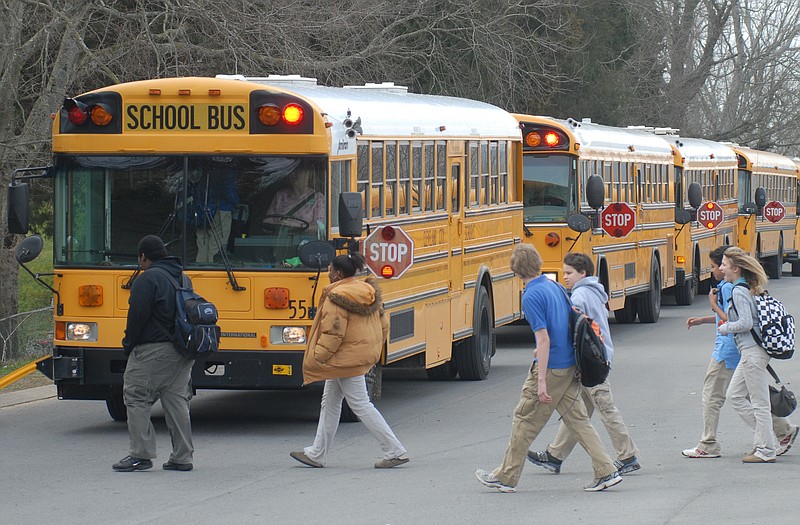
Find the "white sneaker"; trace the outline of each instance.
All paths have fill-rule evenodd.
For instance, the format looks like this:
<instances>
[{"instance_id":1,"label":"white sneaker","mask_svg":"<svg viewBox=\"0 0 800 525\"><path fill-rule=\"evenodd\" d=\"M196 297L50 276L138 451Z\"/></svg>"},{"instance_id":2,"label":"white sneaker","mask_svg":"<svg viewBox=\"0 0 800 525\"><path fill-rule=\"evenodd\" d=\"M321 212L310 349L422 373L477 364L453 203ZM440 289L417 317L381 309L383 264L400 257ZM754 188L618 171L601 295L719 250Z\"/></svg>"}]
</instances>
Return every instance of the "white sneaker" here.
<instances>
[{"instance_id":1,"label":"white sneaker","mask_svg":"<svg viewBox=\"0 0 800 525\"><path fill-rule=\"evenodd\" d=\"M475 474L480 483L488 487L497 489L501 492L508 493L512 493L516 492L515 487L502 483L492 474L481 469L476 469Z\"/></svg>"},{"instance_id":2,"label":"white sneaker","mask_svg":"<svg viewBox=\"0 0 800 525\"><path fill-rule=\"evenodd\" d=\"M715 454L704 451L697 448L687 449L682 451L682 455L686 457L693 458L717 458L721 457L721 454Z\"/></svg>"},{"instance_id":3,"label":"white sneaker","mask_svg":"<svg viewBox=\"0 0 800 525\"><path fill-rule=\"evenodd\" d=\"M780 441L776 451L776 455L780 456L786 453L791 448L795 441L800 431L800 426L794 426L793 430L787 435L783 437Z\"/></svg>"},{"instance_id":4,"label":"white sneaker","mask_svg":"<svg viewBox=\"0 0 800 525\"><path fill-rule=\"evenodd\" d=\"M621 482L622 478L619 473L615 471L611 474L602 478L594 479L592 483L584 487L584 491L591 492L601 491L607 488L617 484Z\"/></svg>"}]
</instances>

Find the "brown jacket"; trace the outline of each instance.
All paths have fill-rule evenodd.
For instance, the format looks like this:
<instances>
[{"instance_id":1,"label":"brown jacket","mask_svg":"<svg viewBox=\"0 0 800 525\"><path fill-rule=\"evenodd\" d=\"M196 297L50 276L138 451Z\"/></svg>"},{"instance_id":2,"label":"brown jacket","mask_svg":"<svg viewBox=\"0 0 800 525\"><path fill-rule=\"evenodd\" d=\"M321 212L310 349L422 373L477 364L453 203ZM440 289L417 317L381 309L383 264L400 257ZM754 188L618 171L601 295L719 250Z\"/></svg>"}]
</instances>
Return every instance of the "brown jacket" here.
<instances>
[{"instance_id":1,"label":"brown jacket","mask_svg":"<svg viewBox=\"0 0 800 525\"><path fill-rule=\"evenodd\" d=\"M330 284L323 291L318 311L310 330L303 364L304 384L327 379L354 377L366 374L380 359L384 343L388 333L388 321L384 313L381 293L374 278L370 277L364 282L351 277Z\"/></svg>"}]
</instances>

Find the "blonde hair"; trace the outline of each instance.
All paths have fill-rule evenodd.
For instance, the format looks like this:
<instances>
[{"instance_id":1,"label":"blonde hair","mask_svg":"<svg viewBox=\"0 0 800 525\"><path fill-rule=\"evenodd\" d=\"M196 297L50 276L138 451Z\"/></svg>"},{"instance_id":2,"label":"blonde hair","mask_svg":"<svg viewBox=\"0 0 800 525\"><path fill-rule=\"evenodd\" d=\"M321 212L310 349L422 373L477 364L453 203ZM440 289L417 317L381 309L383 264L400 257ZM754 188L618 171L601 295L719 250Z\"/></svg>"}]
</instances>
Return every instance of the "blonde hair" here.
<instances>
[{"instance_id":1,"label":"blonde hair","mask_svg":"<svg viewBox=\"0 0 800 525\"><path fill-rule=\"evenodd\" d=\"M726 258L735 266L741 269L743 277L749 285L751 294L756 295L763 293L768 282L768 278L763 268L757 259L742 249L737 247L731 247L724 251L723 259Z\"/></svg>"},{"instance_id":2,"label":"blonde hair","mask_svg":"<svg viewBox=\"0 0 800 525\"><path fill-rule=\"evenodd\" d=\"M527 244L519 244L513 250L510 259L510 268L514 273L523 278L534 278L540 275L543 262L540 255L534 246Z\"/></svg>"}]
</instances>

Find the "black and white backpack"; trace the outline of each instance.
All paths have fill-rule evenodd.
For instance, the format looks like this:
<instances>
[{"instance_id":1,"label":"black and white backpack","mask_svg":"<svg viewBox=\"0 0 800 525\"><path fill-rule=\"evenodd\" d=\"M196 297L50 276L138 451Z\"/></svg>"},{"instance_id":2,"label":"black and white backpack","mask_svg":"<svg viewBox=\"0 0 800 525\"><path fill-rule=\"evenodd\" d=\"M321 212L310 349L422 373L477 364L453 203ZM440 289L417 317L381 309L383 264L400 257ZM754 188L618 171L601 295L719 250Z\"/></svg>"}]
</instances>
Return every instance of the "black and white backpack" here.
<instances>
[{"instance_id":1,"label":"black and white backpack","mask_svg":"<svg viewBox=\"0 0 800 525\"><path fill-rule=\"evenodd\" d=\"M761 295L754 295L757 313L757 323L760 329L760 335L755 329L751 329L751 333L754 339L766 352L771 357L777 359L790 359L794 353L795 335L795 322L793 316L789 314L782 302L772 296L766 290ZM745 283L740 283L735 286L741 286L750 289ZM731 301L734 308L737 312L735 304Z\"/></svg>"}]
</instances>

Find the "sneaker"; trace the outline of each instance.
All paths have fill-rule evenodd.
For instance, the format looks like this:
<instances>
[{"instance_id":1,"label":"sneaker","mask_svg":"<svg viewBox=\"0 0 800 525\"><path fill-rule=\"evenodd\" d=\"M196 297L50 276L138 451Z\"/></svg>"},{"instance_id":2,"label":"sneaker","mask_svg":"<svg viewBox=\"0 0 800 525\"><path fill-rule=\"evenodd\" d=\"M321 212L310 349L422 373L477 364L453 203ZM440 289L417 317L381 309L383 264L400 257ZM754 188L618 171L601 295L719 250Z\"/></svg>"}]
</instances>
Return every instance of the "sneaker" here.
<instances>
[{"instance_id":1,"label":"sneaker","mask_svg":"<svg viewBox=\"0 0 800 525\"><path fill-rule=\"evenodd\" d=\"M718 458L722 456L717 453L709 453L703 450L696 448L687 449L682 451L682 455L686 457L693 458Z\"/></svg>"},{"instance_id":2,"label":"sneaker","mask_svg":"<svg viewBox=\"0 0 800 525\"><path fill-rule=\"evenodd\" d=\"M777 456L780 456L784 454L789 451L794 443L800 431L800 426L795 426L791 432L780 440L776 453Z\"/></svg>"},{"instance_id":3,"label":"sneaker","mask_svg":"<svg viewBox=\"0 0 800 525\"><path fill-rule=\"evenodd\" d=\"M163 470L172 471L189 471L193 470L193 463L176 463L170 460L161 466Z\"/></svg>"},{"instance_id":4,"label":"sneaker","mask_svg":"<svg viewBox=\"0 0 800 525\"><path fill-rule=\"evenodd\" d=\"M322 468L325 466L320 463L309 458L307 456L304 451L294 451L290 452L290 456L301 463L311 467L318 468Z\"/></svg>"},{"instance_id":5,"label":"sneaker","mask_svg":"<svg viewBox=\"0 0 800 525\"><path fill-rule=\"evenodd\" d=\"M386 469L396 467L404 464L409 462L409 458L396 457L394 458L382 459L378 461L374 464L374 468L379 469Z\"/></svg>"},{"instance_id":6,"label":"sneaker","mask_svg":"<svg viewBox=\"0 0 800 525\"><path fill-rule=\"evenodd\" d=\"M774 463L776 462L775 458L769 459L764 459L754 454L749 454L742 457L742 463L753 463L757 464L764 463Z\"/></svg>"},{"instance_id":7,"label":"sneaker","mask_svg":"<svg viewBox=\"0 0 800 525\"><path fill-rule=\"evenodd\" d=\"M151 460L148 459L138 458L131 456L126 456L116 463L112 465L113 471L124 472L130 472L150 469L153 465Z\"/></svg>"},{"instance_id":8,"label":"sneaker","mask_svg":"<svg viewBox=\"0 0 800 525\"><path fill-rule=\"evenodd\" d=\"M622 478L618 472L613 472L613 473L601 478L595 479L588 485L584 487L584 491L590 492L594 492L601 491L607 488L617 484L621 482Z\"/></svg>"},{"instance_id":9,"label":"sneaker","mask_svg":"<svg viewBox=\"0 0 800 525\"><path fill-rule=\"evenodd\" d=\"M546 450L536 452L528 451L527 456L527 460L546 469L555 474L559 474L563 462L555 457Z\"/></svg>"},{"instance_id":10,"label":"sneaker","mask_svg":"<svg viewBox=\"0 0 800 525\"><path fill-rule=\"evenodd\" d=\"M501 492L508 493L512 493L516 492L515 487L502 483L492 474L481 469L476 469L475 474L480 483L488 487L497 489Z\"/></svg>"},{"instance_id":11,"label":"sneaker","mask_svg":"<svg viewBox=\"0 0 800 525\"><path fill-rule=\"evenodd\" d=\"M617 469L620 475L625 475L641 469L641 466L636 456L633 456L629 458L624 460L618 460L614 461L614 465Z\"/></svg>"}]
</instances>

